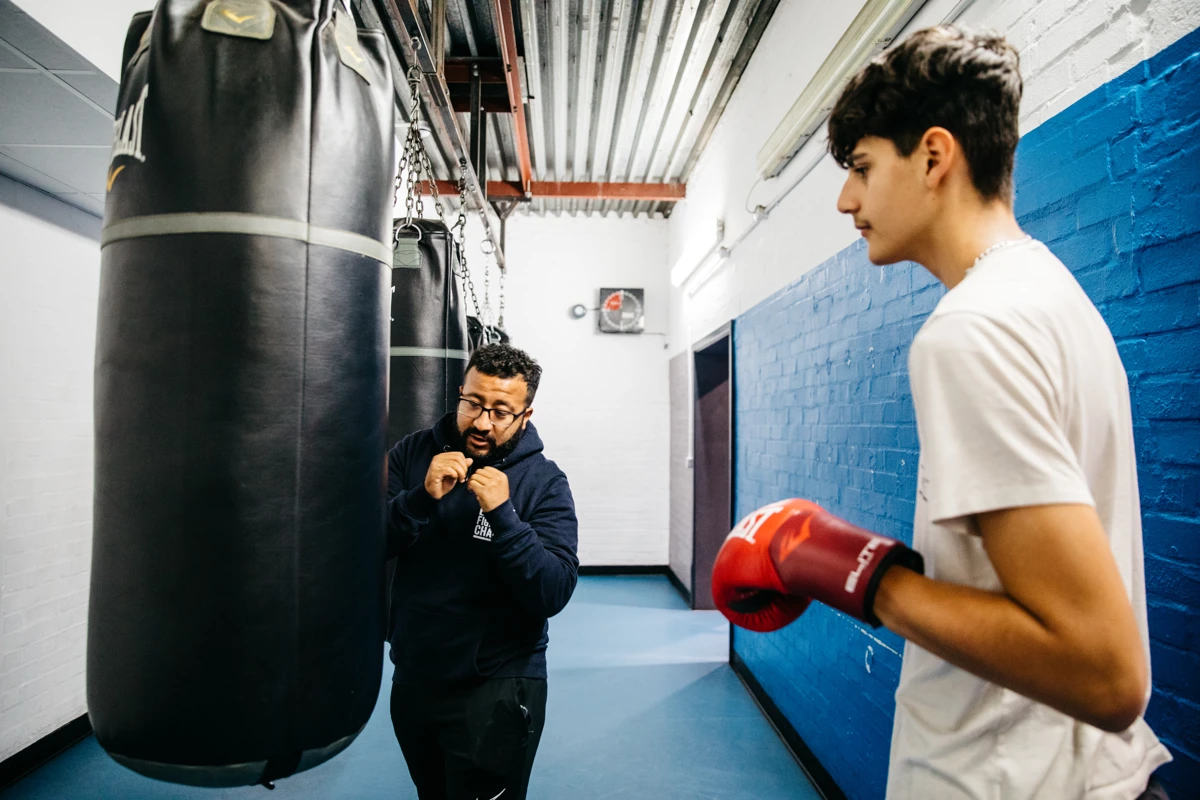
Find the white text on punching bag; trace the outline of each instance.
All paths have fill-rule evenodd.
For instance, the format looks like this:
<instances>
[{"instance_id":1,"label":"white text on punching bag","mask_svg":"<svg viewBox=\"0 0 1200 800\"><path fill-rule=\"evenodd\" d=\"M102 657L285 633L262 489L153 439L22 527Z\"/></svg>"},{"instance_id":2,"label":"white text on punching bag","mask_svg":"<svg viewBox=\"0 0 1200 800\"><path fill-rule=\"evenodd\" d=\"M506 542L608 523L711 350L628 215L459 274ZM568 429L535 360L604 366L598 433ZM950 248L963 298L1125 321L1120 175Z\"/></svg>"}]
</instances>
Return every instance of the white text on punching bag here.
<instances>
[{"instance_id":1,"label":"white text on punching bag","mask_svg":"<svg viewBox=\"0 0 1200 800\"><path fill-rule=\"evenodd\" d=\"M144 108L148 93L148 83L143 89L137 101L118 116L114 124L114 140L111 160L115 160L119 156L130 156L143 163L147 159L141 150L142 140Z\"/></svg>"}]
</instances>

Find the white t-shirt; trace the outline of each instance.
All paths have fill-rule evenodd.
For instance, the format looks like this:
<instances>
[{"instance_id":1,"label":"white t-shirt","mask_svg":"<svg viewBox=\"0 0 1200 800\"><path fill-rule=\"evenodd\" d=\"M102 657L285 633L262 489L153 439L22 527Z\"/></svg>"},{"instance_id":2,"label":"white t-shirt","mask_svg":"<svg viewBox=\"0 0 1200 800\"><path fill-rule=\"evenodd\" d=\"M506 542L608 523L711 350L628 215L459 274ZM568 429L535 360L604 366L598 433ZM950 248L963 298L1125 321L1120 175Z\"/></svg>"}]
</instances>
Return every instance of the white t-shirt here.
<instances>
[{"instance_id":1,"label":"white t-shirt","mask_svg":"<svg viewBox=\"0 0 1200 800\"><path fill-rule=\"evenodd\" d=\"M1085 503L1096 508L1130 599L1149 660L1139 496L1128 385L1115 343L1102 317L1065 266L1039 241L1007 246L986 257L942 300L915 338L908 361L921 448L913 546L924 555L927 576L990 591L1002 589L970 516L990 510L1056 503ZM1152 771L1172 758L1142 718L1122 734L1109 734L963 670L909 642L905 649L898 691L887 791L888 800L1125 800L1141 794Z\"/></svg>"}]
</instances>

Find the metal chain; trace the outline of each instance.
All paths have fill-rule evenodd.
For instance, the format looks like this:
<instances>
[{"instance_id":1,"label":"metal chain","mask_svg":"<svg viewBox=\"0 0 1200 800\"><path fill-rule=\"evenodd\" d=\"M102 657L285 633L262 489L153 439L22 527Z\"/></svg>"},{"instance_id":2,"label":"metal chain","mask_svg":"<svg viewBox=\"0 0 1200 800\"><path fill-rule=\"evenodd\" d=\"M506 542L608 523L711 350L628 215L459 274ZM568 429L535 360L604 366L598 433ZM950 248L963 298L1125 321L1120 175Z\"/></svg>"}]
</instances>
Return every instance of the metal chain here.
<instances>
[{"instance_id":1,"label":"metal chain","mask_svg":"<svg viewBox=\"0 0 1200 800\"><path fill-rule=\"evenodd\" d=\"M460 200L459 213L452 231L457 244L460 262L460 270L459 277L465 280L477 318L486 331L487 321L484 310L477 297L471 274L468 268L465 243L466 209L466 162L460 159L460 172L457 186Z\"/></svg>"},{"instance_id":2,"label":"metal chain","mask_svg":"<svg viewBox=\"0 0 1200 800\"><path fill-rule=\"evenodd\" d=\"M398 204L401 187L407 185L404 225L396 228L393 233L393 247L397 246L399 238L400 229L411 224L413 218L414 192L414 185L411 173L411 146L416 116L419 112L418 94L415 90L414 74L411 69L408 76L412 100L409 114L410 126L403 145L400 160L397 171L393 197L393 209Z\"/></svg>"},{"instance_id":3,"label":"metal chain","mask_svg":"<svg viewBox=\"0 0 1200 800\"><path fill-rule=\"evenodd\" d=\"M484 290L485 300L489 313L489 317L488 324L490 325L495 321L491 319L490 269L491 259L485 256L484 261Z\"/></svg>"},{"instance_id":4,"label":"metal chain","mask_svg":"<svg viewBox=\"0 0 1200 800\"><path fill-rule=\"evenodd\" d=\"M504 320L505 310L505 285L506 269L499 270L499 313L497 325L502 332L505 328Z\"/></svg>"},{"instance_id":5,"label":"metal chain","mask_svg":"<svg viewBox=\"0 0 1200 800\"><path fill-rule=\"evenodd\" d=\"M490 272L495 250L489 239L480 243L480 248L484 255L484 286L485 302L488 313L487 325L490 332L495 332L495 342L500 340L496 318L492 311L492 300L490 282ZM493 340L489 332L489 341Z\"/></svg>"},{"instance_id":6,"label":"metal chain","mask_svg":"<svg viewBox=\"0 0 1200 800\"><path fill-rule=\"evenodd\" d=\"M410 89L411 103L409 117L410 123L398 169L393 202L393 208L398 201L400 186L406 182L405 222L394 231L393 246L397 245L400 229L411 225L414 218L424 218L423 196L418 187L423 172L429 185L438 217L450 233L458 251L458 270L453 272L466 283L477 318L485 327L490 321L490 296L486 310L479 302L467 262L465 245L466 207L466 162L461 159L458 182L459 214L453 226L449 224L431 163L420 137L418 126L420 112L419 91L423 76L419 68L415 66L409 70L407 77Z\"/></svg>"}]
</instances>

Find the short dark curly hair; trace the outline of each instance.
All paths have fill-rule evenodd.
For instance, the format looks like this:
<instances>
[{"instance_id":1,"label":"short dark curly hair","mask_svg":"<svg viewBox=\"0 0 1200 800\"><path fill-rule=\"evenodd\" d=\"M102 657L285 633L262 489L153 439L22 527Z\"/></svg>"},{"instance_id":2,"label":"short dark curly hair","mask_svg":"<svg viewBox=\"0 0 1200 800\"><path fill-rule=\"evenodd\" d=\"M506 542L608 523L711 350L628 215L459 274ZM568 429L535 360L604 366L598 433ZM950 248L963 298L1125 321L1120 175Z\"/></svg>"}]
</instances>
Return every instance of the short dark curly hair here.
<instances>
[{"instance_id":1,"label":"short dark curly hair","mask_svg":"<svg viewBox=\"0 0 1200 800\"><path fill-rule=\"evenodd\" d=\"M829 121L829 150L839 164L848 169L851 155L861 139L874 135L892 141L902 156L910 156L927 130L938 125L947 129L962 146L974 186L985 200L1011 198L1014 156L1019 137L1019 108L1023 90L1018 53L1003 37L992 33L975 33L953 24L920 30L895 47L880 54L850 80L835 105Z\"/></svg>"},{"instance_id":2,"label":"short dark curly hair","mask_svg":"<svg viewBox=\"0 0 1200 800\"><path fill-rule=\"evenodd\" d=\"M542 371L540 365L524 351L509 344L488 344L477 348L471 356L463 376L473 369L482 374L505 379L521 376L527 384L526 404L531 404L538 388Z\"/></svg>"}]
</instances>

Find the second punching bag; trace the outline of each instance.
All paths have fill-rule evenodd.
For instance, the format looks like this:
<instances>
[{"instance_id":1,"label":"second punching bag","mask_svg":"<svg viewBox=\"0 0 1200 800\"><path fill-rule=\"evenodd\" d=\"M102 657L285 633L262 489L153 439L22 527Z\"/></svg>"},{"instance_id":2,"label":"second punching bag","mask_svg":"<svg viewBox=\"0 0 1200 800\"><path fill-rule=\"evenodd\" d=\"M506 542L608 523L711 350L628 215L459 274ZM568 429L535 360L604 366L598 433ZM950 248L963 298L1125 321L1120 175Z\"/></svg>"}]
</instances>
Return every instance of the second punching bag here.
<instances>
[{"instance_id":1,"label":"second punching bag","mask_svg":"<svg viewBox=\"0 0 1200 800\"><path fill-rule=\"evenodd\" d=\"M394 172L393 89L383 34L360 31L338 0L161 0L154 12L133 18L124 57L102 247L95 386L95 502L87 661L87 701L96 739L119 763L155 778L203 787L264 783L322 763L349 745L373 713L382 671L385 410L391 178Z\"/></svg>"},{"instance_id":2,"label":"second punching bag","mask_svg":"<svg viewBox=\"0 0 1200 800\"><path fill-rule=\"evenodd\" d=\"M454 275L457 258L457 243L444 224L436 220L417 219L398 231L400 239L416 240L419 259L398 259L393 274L388 444L393 445L410 433L430 427L455 407L468 356L465 312Z\"/></svg>"},{"instance_id":3,"label":"second punching bag","mask_svg":"<svg viewBox=\"0 0 1200 800\"><path fill-rule=\"evenodd\" d=\"M510 338L506 331L498 326L492 325L484 326L477 316L467 316L468 339L471 352L483 345L494 343L509 344Z\"/></svg>"}]
</instances>

